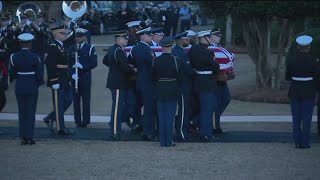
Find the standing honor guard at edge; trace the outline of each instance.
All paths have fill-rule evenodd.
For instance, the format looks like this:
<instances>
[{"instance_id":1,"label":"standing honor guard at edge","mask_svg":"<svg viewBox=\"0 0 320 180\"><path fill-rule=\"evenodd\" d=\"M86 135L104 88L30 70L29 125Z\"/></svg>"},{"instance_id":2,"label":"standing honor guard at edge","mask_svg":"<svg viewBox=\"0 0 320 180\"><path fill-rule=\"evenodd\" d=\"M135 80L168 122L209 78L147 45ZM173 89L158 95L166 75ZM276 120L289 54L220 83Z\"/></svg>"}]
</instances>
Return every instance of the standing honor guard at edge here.
<instances>
[{"instance_id":1,"label":"standing honor guard at edge","mask_svg":"<svg viewBox=\"0 0 320 180\"><path fill-rule=\"evenodd\" d=\"M313 38L307 35L303 35L296 38L296 41L298 45L299 52L293 56L289 57L286 66L286 72L285 76L286 80L291 81L291 84L289 90L288 95L290 99L292 116L293 122L292 126L293 130L293 137L295 144L295 148L305 149L310 147L310 133L312 119L313 109L315 104L316 90L315 85L313 80L314 76L319 70L316 59L309 53L311 48L310 43L312 42Z\"/></svg>"},{"instance_id":2,"label":"standing honor guard at edge","mask_svg":"<svg viewBox=\"0 0 320 180\"><path fill-rule=\"evenodd\" d=\"M31 144L29 145L35 144L35 141L33 140L35 121L35 115L37 106L38 92L38 88L41 82L40 61L39 56L35 54L30 51L31 47L31 43L34 38L32 34L28 33L24 33L17 36L21 44L21 50L11 55L10 59L10 63L11 67L13 73L16 78L15 92L18 104L19 118L19 133L21 140L22 138L21 145Z\"/></svg>"},{"instance_id":3,"label":"standing honor guard at edge","mask_svg":"<svg viewBox=\"0 0 320 180\"><path fill-rule=\"evenodd\" d=\"M175 116L177 103L178 99L180 95L179 90L180 83L182 78L182 70L181 61L179 61L177 57L171 55L172 47L175 40L171 37L164 37L160 42L161 47L162 45L163 53L159 57L154 58L152 65L152 73L153 81L155 81L155 96L157 103L157 107L159 122L159 138L161 147L167 147L176 146L173 142L173 124Z\"/></svg>"},{"instance_id":4,"label":"standing honor guard at edge","mask_svg":"<svg viewBox=\"0 0 320 180\"><path fill-rule=\"evenodd\" d=\"M110 124L111 130L112 135L111 136L113 140L126 140L126 138L122 135L121 130L121 124L124 117L125 111L125 104L128 87L128 80L131 75L135 74L135 71L128 65L127 61L127 57L123 47L127 46L128 41L127 32L125 31L119 31L114 34L115 40L115 44L109 49L107 54L104 56L103 61L104 64L109 67L109 70L106 87L109 88L112 94L112 101L111 120Z\"/></svg>"},{"instance_id":5,"label":"standing honor guard at edge","mask_svg":"<svg viewBox=\"0 0 320 180\"><path fill-rule=\"evenodd\" d=\"M87 127L88 124L90 124L90 109L91 89L92 75L91 70L97 67L97 54L94 46L86 43L86 36L87 30L82 28L75 28L75 36L76 44L71 46L69 50L70 61L69 62L69 66L74 68L69 68L71 71L73 81L72 82L72 88L74 91L73 97L74 117L75 122L78 127ZM75 62L76 58L75 55L77 50L78 60L79 61ZM82 118L81 115L81 108L80 106L82 100ZM78 67L77 73L75 72Z\"/></svg>"},{"instance_id":6,"label":"standing honor guard at edge","mask_svg":"<svg viewBox=\"0 0 320 180\"><path fill-rule=\"evenodd\" d=\"M64 45L63 41L65 40L66 36L66 31L64 27L60 23L56 23L52 29L52 34L54 39L48 48L46 60L46 64L48 77L47 86L52 88L52 96L53 100L54 110L44 118L44 121L52 131L52 123L56 120L57 129L59 135L65 135L74 134L74 132L70 130L65 128L64 119L64 112L68 109L72 102L72 90L70 84L70 76L68 72L68 67L69 61L68 52Z\"/></svg>"}]
</instances>

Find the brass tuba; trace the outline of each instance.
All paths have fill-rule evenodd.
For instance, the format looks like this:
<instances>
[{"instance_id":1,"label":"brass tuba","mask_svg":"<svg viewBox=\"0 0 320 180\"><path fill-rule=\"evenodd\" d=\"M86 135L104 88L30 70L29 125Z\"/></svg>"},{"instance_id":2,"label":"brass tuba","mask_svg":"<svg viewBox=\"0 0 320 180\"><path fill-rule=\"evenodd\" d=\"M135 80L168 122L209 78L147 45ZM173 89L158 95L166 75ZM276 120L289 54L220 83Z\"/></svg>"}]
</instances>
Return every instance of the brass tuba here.
<instances>
[{"instance_id":1,"label":"brass tuba","mask_svg":"<svg viewBox=\"0 0 320 180\"><path fill-rule=\"evenodd\" d=\"M36 3L32 2L25 2L21 4L20 4L18 8L17 7L16 15L18 18L20 24L21 22L20 14L21 15L23 13L27 14L29 17L29 21L33 22L36 18L36 16L40 11L41 13L41 9L40 8Z\"/></svg>"}]
</instances>

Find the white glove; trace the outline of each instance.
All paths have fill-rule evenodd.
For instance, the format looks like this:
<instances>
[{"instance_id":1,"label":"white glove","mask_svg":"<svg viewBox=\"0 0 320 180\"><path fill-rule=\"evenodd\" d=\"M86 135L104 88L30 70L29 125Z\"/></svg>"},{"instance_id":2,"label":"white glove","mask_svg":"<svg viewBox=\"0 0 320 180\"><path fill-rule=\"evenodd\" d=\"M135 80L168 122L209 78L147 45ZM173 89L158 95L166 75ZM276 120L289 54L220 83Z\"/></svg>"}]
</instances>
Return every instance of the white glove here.
<instances>
[{"instance_id":1,"label":"white glove","mask_svg":"<svg viewBox=\"0 0 320 180\"><path fill-rule=\"evenodd\" d=\"M78 78L76 74L73 74L72 77L72 79L77 80Z\"/></svg>"},{"instance_id":2,"label":"white glove","mask_svg":"<svg viewBox=\"0 0 320 180\"><path fill-rule=\"evenodd\" d=\"M76 62L73 66L73 68L78 68L83 69L83 66L78 62Z\"/></svg>"},{"instance_id":3,"label":"white glove","mask_svg":"<svg viewBox=\"0 0 320 180\"><path fill-rule=\"evenodd\" d=\"M53 84L52 87L52 89L58 90L60 87L60 85L58 84Z\"/></svg>"}]
</instances>

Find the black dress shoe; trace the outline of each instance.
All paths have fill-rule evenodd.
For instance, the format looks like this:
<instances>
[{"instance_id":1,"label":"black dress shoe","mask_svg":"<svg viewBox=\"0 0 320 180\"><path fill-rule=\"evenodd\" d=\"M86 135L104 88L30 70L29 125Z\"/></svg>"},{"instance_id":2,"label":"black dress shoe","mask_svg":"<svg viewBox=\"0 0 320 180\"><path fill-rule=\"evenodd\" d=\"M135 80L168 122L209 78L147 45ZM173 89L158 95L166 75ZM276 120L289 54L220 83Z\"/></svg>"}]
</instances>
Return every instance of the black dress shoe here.
<instances>
[{"instance_id":1,"label":"black dress shoe","mask_svg":"<svg viewBox=\"0 0 320 180\"><path fill-rule=\"evenodd\" d=\"M229 132L220 128L216 128L218 129L214 129L212 130L213 134L226 134Z\"/></svg>"},{"instance_id":2,"label":"black dress shoe","mask_svg":"<svg viewBox=\"0 0 320 180\"><path fill-rule=\"evenodd\" d=\"M29 139L28 142L28 144L33 145L37 144L36 143L33 139Z\"/></svg>"},{"instance_id":3,"label":"black dress shoe","mask_svg":"<svg viewBox=\"0 0 320 180\"><path fill-rule=\"evenodd\" d=\"M110 137L115 141L127 141L127 138L118 134L114 134Z\"/></svg>"},{"instance_id":4,"label":"black dress shoe","mask_svg":"<svg viewBox=\"0 0 320 180\"><path fill-rule=\"evenodd\" d=\"M24 138L23 138L21 142L21 145L25 145L28 144L28 140Z\"/></svg>"},{"instance_id":5,"label":"black dress shoe","mask_svg":"<svg viewBox=\"0 0 320 180\"><path fill-rule=\"evenodd\" d=\"M73 135L76 133L72 130L66 129L62 130L60 130L58 131L58 135Z\"/></svg>"},{"instance_id":6,"label":"black dress shoe","mask_svg":"<svg viewBox=\"0 0 320 180\"><path fill-rule=\"evenodd\" d=\"M312 147L309 145L303 146L305 145L301 145L300 149L308 149Z\"/></svg>"}]
</instances>

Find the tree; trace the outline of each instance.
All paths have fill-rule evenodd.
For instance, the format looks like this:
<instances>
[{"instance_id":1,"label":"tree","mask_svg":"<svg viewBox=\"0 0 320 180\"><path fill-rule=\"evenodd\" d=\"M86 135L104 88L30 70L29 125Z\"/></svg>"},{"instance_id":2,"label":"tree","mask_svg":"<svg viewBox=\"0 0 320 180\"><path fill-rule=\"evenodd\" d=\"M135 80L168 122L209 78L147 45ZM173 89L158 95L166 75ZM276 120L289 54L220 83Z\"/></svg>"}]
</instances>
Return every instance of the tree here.
<instances>
[{"instance_id":1,"label":"tree","mask_svg":"<svg viewBox=\"0 0 320 180\"><path fill-rule=\"evenodd\" d=\"M241 28L245 42L247 46L249 55L256 67L256 82L258 88L267 88L265 87L279 88L280 70L280 66L286 51L291 43L294 35L292 30L294 22L298 18L319 16L320 12L320 2L316 1L311 1L307 2L301 1L198 1L199 5L208 16L216 17L223 16L230 14L235 21L241 22ZM281 29L278 38L278 45L277 49L278 57L276 63L272 62L270 57L270 33L271 25L276 19L280 24Z\"/></svg>"}]
</instances>

